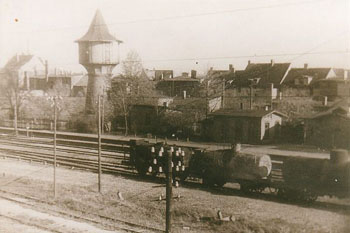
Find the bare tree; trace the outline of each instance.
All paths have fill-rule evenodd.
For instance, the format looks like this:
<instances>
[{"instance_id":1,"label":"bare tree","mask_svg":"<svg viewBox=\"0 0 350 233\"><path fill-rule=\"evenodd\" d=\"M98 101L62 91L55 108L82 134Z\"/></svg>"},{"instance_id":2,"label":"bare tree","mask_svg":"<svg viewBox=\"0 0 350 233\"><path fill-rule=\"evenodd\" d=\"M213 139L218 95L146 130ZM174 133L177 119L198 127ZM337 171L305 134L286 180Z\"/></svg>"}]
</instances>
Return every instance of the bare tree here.
<instances>
[{"instance_id":1,"label":"bare tree","mask_svg":"<svg viewBox=\"0 0 350 233\"><path fill-rule=\"evenodd\" d=\"M4 68L1 72L0 77L1 75L0 88L1 92L5 94L4 95L8 101L10 108L11 112L10 113L10 118L14 118L17 113L19 113L19 111L24 101L28 96L28 93L20 89L19 78L18 70L11 70Z\"/></svg>"},{"instance_id":2,"label":"bare tree","mask_svg":"<svg viewBox=\"0 0 350 233\"><path fill-rule=\"evenodd\" d=\"M142 62L138 54L134 51L130 51L127 55L126 59L122 62L122 74L113 78L112 80L110 92L109 96L111 102L114 109L114 116L123 115L125 128L125 135L129 134L128 120L130 108L133 104L141 103L145 98L152 98L155 94L155 90L153 82L149 80L146 76L143 71Z\"/></svg>"}]
</instances>

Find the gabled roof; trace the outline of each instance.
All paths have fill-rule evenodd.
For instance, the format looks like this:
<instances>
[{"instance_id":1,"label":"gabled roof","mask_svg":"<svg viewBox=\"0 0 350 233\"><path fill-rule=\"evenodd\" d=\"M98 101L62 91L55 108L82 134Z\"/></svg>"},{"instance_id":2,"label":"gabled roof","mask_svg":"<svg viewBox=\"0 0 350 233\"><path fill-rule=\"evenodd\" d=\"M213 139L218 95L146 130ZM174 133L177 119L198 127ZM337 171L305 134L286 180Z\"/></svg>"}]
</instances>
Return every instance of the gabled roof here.
<instances>
[{"instance_id":1,"label":"gabled roof","mask_svg":"<svg viewBox=\"0 0 350 233\"><path fill-rule=\"evenodd\" d=\"M327 76L331 70L331 68L292 68L289 72L284 81L283 80L283 84L290 85L294 85L294 80L301 77L306 76L312 77L312 80L310 84L311 85L317 81L322 79L326 79L328 77Z\"/></svg>"},{"instance_id":2,"label":"gabled roof","mask_svg":"<svg viewBox=\"0 0 350 233\"><path fill-rule=\"evenodd\" d=\"M97 10L88 30L88 31L84 36L77 40L75 41L78 42L88 42L97 41L106 42L117 41L118 43L122 43L122 41L117 39L112 35L110 33L101 13L100 10Z\"/></svg>"},{"instance_id":3,"label":"gabled roof","mask_svg":"<svg viewBox=\"0 0 350 233\"><path fill-rule=\"evenodd\" d=\"M251 84L253 79L256 86L266 86L272 84L276 86L280 85L283 80L286 76L289 70L291 64L289 63L249 63L246 68L246 69L241 71L237 71L233 73L227 73L223 75L227 76L225 80L232 80L232 86L248 86Z\"/></svg>"},{"instance_id":4,"label":"gabled roof","mask_svg":"<svg viewBox=\"0 0 350 233\"><path fill-rule=\"evenodd\" d=\"M267 63L249 63L246 68L244 73L241 75L247 79L260 79L258 85L265 85L273 83L275 85L280 85L283 79L286 75L290 67L291 63L273 63L275 64Z\"/></svg>"},{"instance_id":5,"label":"gabled roof","mask_svg":"<svg viewBox=\"0 0 350 233\"><path fill-rule=\"evenodd\" d=\"M275 110L267 110L269 111L263 110L243 110L225 109L220 109L215 112L210 114L210 115L215 116L221 116L240 117L246 117L257 118L261 118L269 114L275 114L283 117L287 117L288 116L284 114Z\"/></svg>"},{"instance_id":6,"label":"gabled roof","mask_svg":"<svg viewBox=\"0 0 350 233\"><path fill-rule=\"evenodd\" d=\"M1 70L3 71L7 70L11 71L20 69L21 67L30 61L33 57L33 55L16 55L12 57Z\"/></svg>"}]
</instances>

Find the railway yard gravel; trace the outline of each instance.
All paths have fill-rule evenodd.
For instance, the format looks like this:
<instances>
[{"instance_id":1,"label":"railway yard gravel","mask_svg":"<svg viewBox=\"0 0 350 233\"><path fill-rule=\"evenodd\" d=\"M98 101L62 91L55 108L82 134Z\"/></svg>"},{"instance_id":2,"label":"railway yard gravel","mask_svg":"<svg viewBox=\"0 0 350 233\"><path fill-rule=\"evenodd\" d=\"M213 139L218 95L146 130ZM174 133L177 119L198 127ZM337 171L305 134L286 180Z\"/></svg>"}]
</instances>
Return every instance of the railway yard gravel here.
<instances>
[{"instance_id":1,"label":"railway yard gravel","mask_svg":"<svg viewBox=\"0 0 350 233\"><path fill-rule=\"evenodd\" d=\"M206 189L198 185L190 185L185 187L174 188L173 217L173 232L308 232L350 232L350 199L339 200L335 198L320 198L316 203L308 205L284 202L269 194L259 194L247 196L242 195L236 188L220 190ZM97 192L97 174L90 171L72 169L61 167L57 169L58 197L53 201L52 183L53 171L52 166L38 163L33 163L0 158L0 190L32 197L49 202L57 210L80 214L98 220L102 225L111 221L97 218L96 214L164 230L165 218L165 201L159 201L159 196L165 193L165 188L161 183L137 178L103 174L102 179L102 194ZM216 218L218 209L225 216L233 216L234 222L221 222ZM25 232L23 224L13 222L13 226L16 232ZM4 226L13 220L5 219L0 216L0 225ZM35 230L32 225L27 227L27 232L47 232L44 230ZM48 205L43 203L37 203L36 208ZM47 214L47 221L50 221L51 215ZM3 202L0 192L0 205ZM121 199L118 191L123 195Z\"/></svg>"}]
</instances>

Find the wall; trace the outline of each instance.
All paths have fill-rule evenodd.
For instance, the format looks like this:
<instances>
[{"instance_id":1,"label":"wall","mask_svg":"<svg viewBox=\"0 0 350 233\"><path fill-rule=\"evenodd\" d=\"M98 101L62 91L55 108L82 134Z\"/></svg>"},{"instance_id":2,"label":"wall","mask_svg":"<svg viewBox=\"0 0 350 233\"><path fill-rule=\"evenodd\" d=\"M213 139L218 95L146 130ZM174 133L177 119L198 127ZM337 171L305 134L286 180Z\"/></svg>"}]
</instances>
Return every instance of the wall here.
<instances>
[{"instance_id":1,"label":"wall","mask_svg":"<svg viewBox=\"0 0 350 233\"><path fill-rule=\"evenodd\" d=\"M287 115L292 118L296 118L302 116L306 116L314 114L316 112L315 107L320 105L321 102L313 99L312 95L312 91L310 87L306 86L300 86L296 87L290 86L281 86L278 96L273 102L273 109L277 110Z\"/></svg>"},{"instance_id":2,"label":"wall","mask_svg":"<svg viewBox=\"0 0 350 233\"><path fill-rule=\"evenodd\" d=\"M245 110L250 109L250 88L248 87L236 87L231 89L227 89L225 92L225 108L231 108L237 110ZM274 92L278 92L274 88L272 93L270 89L272 88L268 87L266 88L252 88L252 109L259 109L263 108L267 105L270 106Z\"/></svg>"},{"instance_id":3,"label":"wall","mask_svg":"<svg viewBox=\"0 0 350 233\"><path fill-rule=\"evenodd\" d=\"M174 97L175 96L183 96L183 91L187 91L186 92L187 97L192 97L196 96L200 85L199 80L193 81L181 81L179 80L175 81L167 80L165 81L159 81L156 86L156 89L162 92L163 95ZM190 79L192 78L187 78Z\"/></svg>"},{"instance_id":4,"label":"wall","mask_svg":"<svg viewBox=\"0 0 350 233\"><path fill-rule=\"evenodd\" d=\"M260 143L260 125L261 123L260 118L233 117L225 116L216 116L204 122L203 131L203 137L210 141L230 143L238 142L245 143Z\"/></svg>"},{"instance_id":5,"label":"wall","mask_svg":"<svg viewBox=\"0 0 350 233\"><path fill-rule=\"evenodd\" d=\"M313 94L316 97L327 96L329 100L333 100L337 97L345 97L349 96L350 90L350 83L347 81L340 81L328 80L324 80L319 82L314 85Z\"/></svg>"}]
</instances>

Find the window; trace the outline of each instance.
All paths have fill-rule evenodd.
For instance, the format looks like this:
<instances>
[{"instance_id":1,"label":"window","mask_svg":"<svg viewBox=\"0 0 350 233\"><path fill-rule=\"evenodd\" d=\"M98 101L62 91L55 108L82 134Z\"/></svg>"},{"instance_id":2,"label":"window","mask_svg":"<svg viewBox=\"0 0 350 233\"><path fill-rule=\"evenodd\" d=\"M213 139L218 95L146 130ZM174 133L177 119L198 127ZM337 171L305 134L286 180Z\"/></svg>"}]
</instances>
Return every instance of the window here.
<instances>
[{"instance_id":1,"label":"window","mask_svg":"<svg viewBox=\"0 0 350 233\"><path fill-rule=\"evenodd\" d=\"M240 109L243 110L243 103L241 101L240 105Z\"/></svg>"}]
</instances>

